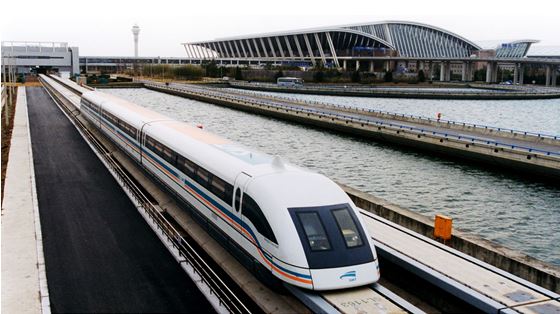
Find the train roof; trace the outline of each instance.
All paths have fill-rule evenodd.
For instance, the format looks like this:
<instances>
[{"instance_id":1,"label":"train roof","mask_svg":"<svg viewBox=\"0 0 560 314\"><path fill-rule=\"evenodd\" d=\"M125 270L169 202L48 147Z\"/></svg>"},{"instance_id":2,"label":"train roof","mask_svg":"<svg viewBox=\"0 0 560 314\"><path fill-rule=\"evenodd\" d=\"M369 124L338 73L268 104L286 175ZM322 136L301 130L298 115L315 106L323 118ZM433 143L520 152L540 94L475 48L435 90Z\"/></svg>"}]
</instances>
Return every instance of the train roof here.
<instances>
[{"instance_id":1,"label":"train roof","mask_svg":"<svg viewBox=\"0 0 560 314\"><path fill-rule=\"evenodd\" d=\"M149 134L160 142L196 163L221 176L228 181L233 182L238 174L243 171L253 177L282 172L297 171L307 171L293 165L285 163L280 157L275 157L249 148L184 122L176 120L146 108L112 95L96 91L83 93L83 97L89 101L102 105L103 109L116 115L137 128L141 128L145 123L149 125Z\"/></svg>"}]
</instances>

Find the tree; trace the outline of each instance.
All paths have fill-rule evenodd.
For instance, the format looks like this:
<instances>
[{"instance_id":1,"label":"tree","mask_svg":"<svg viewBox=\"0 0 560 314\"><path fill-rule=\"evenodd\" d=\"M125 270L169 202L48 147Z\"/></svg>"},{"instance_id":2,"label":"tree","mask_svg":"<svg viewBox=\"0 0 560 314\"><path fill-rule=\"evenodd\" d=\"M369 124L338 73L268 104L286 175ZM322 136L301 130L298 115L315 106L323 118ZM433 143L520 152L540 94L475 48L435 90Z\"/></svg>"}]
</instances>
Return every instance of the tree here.
<instances>
[{"instance_id":1,"label":"tree","mask_svg":"<svg viewBox=\"0 0 560 314\"><path fill-rule=\"evenodd\" d=\"M211 77L219 77L220 75L220 71L215 60L211 60L210 62L202 66L205 68L206 76Z\"/></svg>"},{"instance_id":2,"label":"tree","mask_svg":"<svg viewBox=\"0 0 560 314\"><path fill-rule=\"evenodd\" d=\"M425 77L424 71L422 70L421 69L418 73L418 81L421 82L425 82L426 78Z\"/></svg>"},{"instance_id":3,"label":"tree","mask_svg":"<svg viewBox=\"0 0 560 314\"><path fill-rule=\"evenodd\" d=\"M235 80L243 80L243 77L241 69L238 67L236 67L235 72Z\"/></svg>"},{"instance_id":4,"label":"tree","mask_svg":"<svg viewBox=\"0 0 560 314\"><path fill-rule=\"evenodd\" d=\"M277 72L276 73L274 77L274 81L277 81L278 78L283 77L284 77L284 74L282 70L280 70Z\"/></svg>"},{"instance_id":5,"label":"tree","mask_svg":"<svg viewBox=\"0 0 560 314\"><path fill-rule=\"evenodd\" d=\"M325 78L325 73L321 70L317 71L316 71L313 76L315 82L323 82Z\"/></svg>"},{"instance_id":6,"label":"tree","mask_svg":"<svg viewBox=\"0 0 560 314\"><path fill-rule=\"evenodd\" d=\"M320 71L324 69L325 67L322 61L321 60L317 60L315 65L314 68L315 69Z\"/></svg>"},{"instance_id":7,"label":"tree","mask_svg":"<svg viewBox=\"0 0 560 314\"><path fill-rule=\"evenodd\" d=\"M361 76L359 71L357 70L353 72L351 77L351 81L355 83L357 83L361 82Z\"/></svg>"},{"instance_id":8,"label":"tree","mask_svg":"<svg viewBox=\"0 0 560 314\"><path fill-rule=\"evenodd\" d=\"M385 71L385 73L384 78L385 82L392 82L393 80L393 76L391 71Z\"/></svg>"}]
</instances>

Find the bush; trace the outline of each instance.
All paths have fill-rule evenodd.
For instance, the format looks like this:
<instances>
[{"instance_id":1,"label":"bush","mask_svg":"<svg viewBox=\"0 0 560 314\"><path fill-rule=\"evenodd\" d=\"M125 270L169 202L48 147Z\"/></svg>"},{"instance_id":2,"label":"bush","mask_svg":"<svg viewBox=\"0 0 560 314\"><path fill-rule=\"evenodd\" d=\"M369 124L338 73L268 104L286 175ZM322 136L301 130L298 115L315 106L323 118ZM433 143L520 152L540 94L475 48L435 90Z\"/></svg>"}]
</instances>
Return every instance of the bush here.
<instances>
[{"instance_id":1,"label":"bush","mask_svg":"<svg viewBox=\"0 0 560 314\"><path fill-rule=\"evenodd\" d=\"M353 72L351 77L351 81L355 83L357 83L361 82L361 76L359 71L357 70Z\"/></svg>"},{"instance_id":2,"label":"bush","mask_svg":"<svg viewBox=\"0 0 560 314\"><path fill-rule=\"evenodd\" d=\"M391 71L385 71L384 80L386 82L392 82L393 80L393 76Z\"/></svg>"},{"instance_id":3,"label":"bush","mask_svg":"<svg viewBox=\"0 0 560 314\"><path fill-rule=\"evenodd\" d=\"M284 77L284 74L282 70L279 70L274 76L274 81L276 82L278 78L283 77Z\"/></svg>"},{"instance_id":4,"label":"bush","mask_svg":"<svg viewBox=\"0 0 560 314\"><path fill-rule=\"evenodd\" d=\"M425 82L426 78L425 77L424 71L422 70L421 69L418 73L418 81L421 82Z\"/></svg>"},{"instance_id":5,"label":"bush","mask_svg":"<svg viewBox=\"0 0 560 314\"><path fill-rule=\"evenodd\" d=\"M183 65L185 66L181 66L175 67L173 69L173 76L176 78L190 80L195 79L199 79L204 76L204 71L201 67L192 65Z\"/></svg>"},{"instance_id":6,"label":"bush","mask_svg":"<svg viewBox=\"0 0 560 314\"><path fill-rule=\"evenodd\" d=\"M213 60L212 59L209 63L203 64L203 68L205 69L206 76L209 77L220 77L221 73L220 69L218 68L217 63Z\"/></svg>"},{"instance_id":7,"label":"bush","mask_svg":"<svg viewBox=\"0 0 560 314\"><path fill-rule=\"evenodd\" d=\"M325 79L325 73L323 71L319 70L320 71L316 71L313 75L313 78L315 82L323 82Z\"/></svg>"},{"instance_id":8,"label":"bush","mask_svg":"<svg viewBox=\"0 0 560 314\"><path fill-rule=\"evenodd\" d=\"M234 75L235 80L243 80L243 76L240 68L238 67L236 67L235 70L235 77Z\"/></svg>"}]
</instances>

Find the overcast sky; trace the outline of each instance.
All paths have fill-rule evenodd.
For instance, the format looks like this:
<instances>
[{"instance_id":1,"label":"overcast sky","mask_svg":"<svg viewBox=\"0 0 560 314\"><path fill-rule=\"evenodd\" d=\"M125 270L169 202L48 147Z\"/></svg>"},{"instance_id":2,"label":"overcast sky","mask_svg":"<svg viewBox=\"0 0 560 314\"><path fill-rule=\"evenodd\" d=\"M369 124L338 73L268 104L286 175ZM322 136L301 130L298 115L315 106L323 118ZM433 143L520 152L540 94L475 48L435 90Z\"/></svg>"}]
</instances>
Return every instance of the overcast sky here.
<instances>
[{"instance_id":1,"label":"overcast sky","mask_svg":"<svg viewBox=\"0 0 560 314\"><path fill-rule=\"evenodd\" d=\"M390 1L386 0L328 1L283 0L269 1L247 0L173 1L138 1L100 0L86 1L64 0L3 1L0 23L0 36L2 41L63 41L80 48L80 55L123 56L133 55L132 24L137 23L140 27L139 55L144 56L168 56L183 57L185 53L180 43L249 34L334 25L386 20L410 20L433 25L449 30L474 41L512 39L539 39L542 45L560 45L560 0L527 0L523 1L467 0L456 1L446 0L404 0Z\"/></svg>"}]
</instances>

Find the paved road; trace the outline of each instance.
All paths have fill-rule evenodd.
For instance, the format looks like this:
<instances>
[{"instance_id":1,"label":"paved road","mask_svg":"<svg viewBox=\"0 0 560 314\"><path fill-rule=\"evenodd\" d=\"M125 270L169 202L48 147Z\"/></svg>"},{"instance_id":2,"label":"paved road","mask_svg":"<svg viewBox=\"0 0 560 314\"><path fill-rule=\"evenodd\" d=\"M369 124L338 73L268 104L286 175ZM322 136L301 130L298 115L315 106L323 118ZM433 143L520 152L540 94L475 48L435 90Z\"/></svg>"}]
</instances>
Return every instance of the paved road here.
<instances>
[{"instance_id":1,"label":"paved road","mask_svg":"<svg viewBox=\"0 0 560 314\"><path fill-rule=\"evenodd\" d=\"M71 124L41 87L27 87L27 93L37 189L43 235L48 284L53 312L212 312L210 305L146 223L106 169L90 149Z\"/></svg>"}]
</instances>

